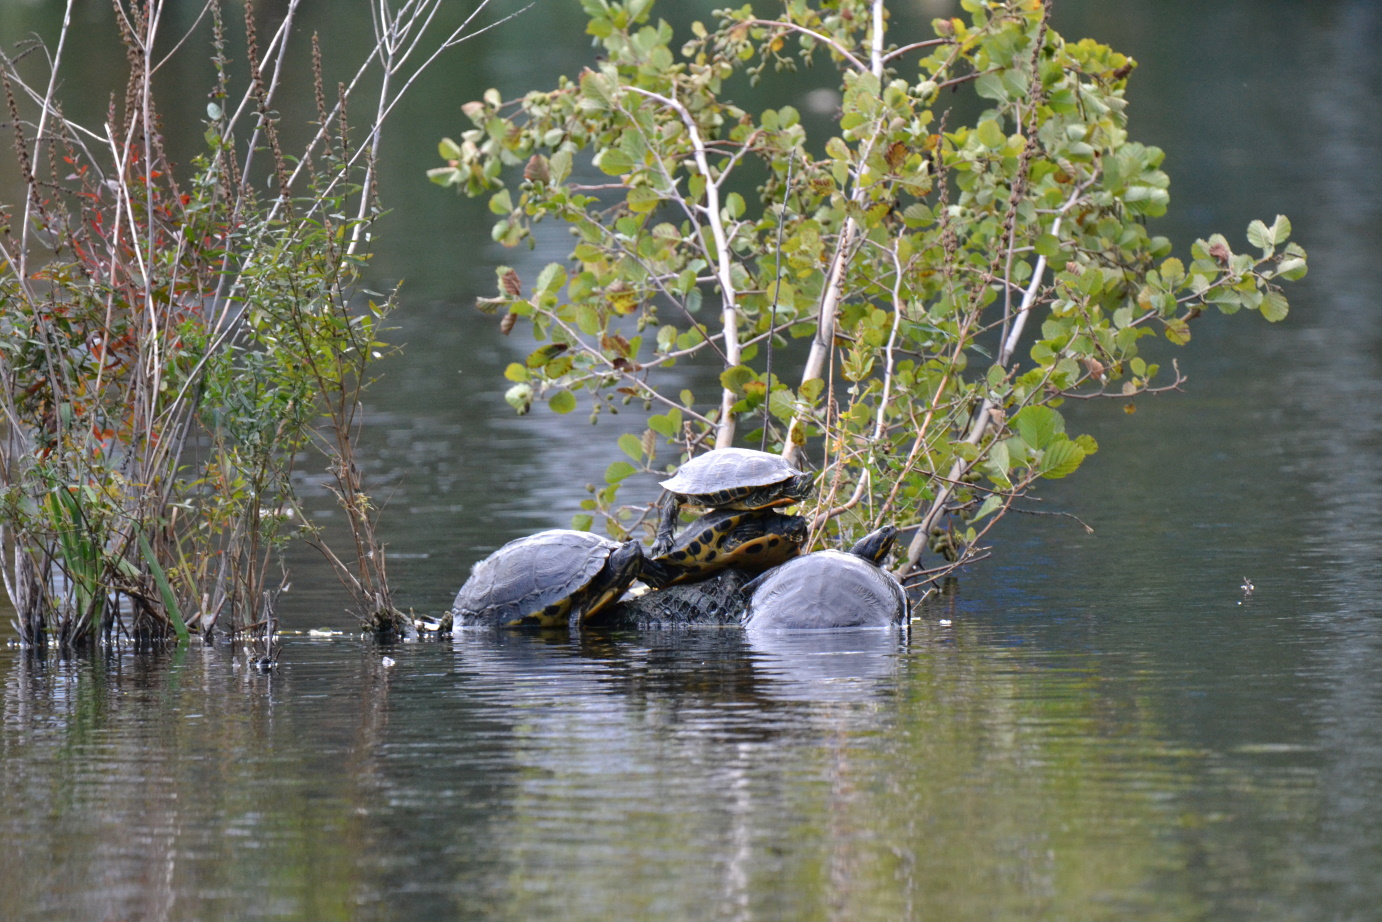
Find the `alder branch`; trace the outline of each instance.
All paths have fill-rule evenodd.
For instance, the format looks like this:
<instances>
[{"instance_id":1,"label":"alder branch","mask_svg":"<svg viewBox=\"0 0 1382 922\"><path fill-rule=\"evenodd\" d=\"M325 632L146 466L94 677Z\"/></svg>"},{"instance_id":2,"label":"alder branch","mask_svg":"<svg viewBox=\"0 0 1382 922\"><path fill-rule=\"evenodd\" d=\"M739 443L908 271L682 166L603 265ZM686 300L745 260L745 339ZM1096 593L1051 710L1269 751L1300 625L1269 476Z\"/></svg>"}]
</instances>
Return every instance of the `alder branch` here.
<instances>
[{"instance_id":1,"label":"alder branch","mask_svg":"<svg viewBox=\"0 0 1382 922\"><path fill-rule=\"evenodd\" d=\"M625 86L627 90L657 101L677 112L688 132L697 169L706 179L706 204L692 206L703 215L714 239L718 282L723 300L722 321L724 332L724 357L728 368L740 364L741 351L738 339L738 299L731 273L730 249L721 214L719 185L730 173L724 172L717 180L709 166L706 147L694 118L684 105L674 98L632 86ZM728 447L733 444L735 429L733 407L738 399L729 388L722 388L721 409L716 428L716 446ZM709 254L710 249L704 238L704 224L696 221L695 225L703 249Z\"/></svg>"}]
</instances>

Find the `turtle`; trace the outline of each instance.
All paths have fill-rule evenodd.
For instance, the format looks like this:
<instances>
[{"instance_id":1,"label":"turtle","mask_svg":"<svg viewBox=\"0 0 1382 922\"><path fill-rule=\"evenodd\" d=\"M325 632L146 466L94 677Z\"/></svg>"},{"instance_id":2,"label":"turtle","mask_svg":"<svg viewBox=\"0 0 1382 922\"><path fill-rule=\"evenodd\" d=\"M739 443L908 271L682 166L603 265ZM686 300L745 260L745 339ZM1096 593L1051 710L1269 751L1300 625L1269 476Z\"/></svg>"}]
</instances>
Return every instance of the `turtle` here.
<instances>
[{"instance_id":1,"label":"turtle","mask_svg":"<svg viewBox=\"0 0 1382 922\"><path fill-rule=\"evenodd\" d=\"M885 627L905 622L909 610L908 597L898 579L881 567L896 539L899 529L887 525L865 536L847 552L824 550L795 558L751 581L743 590L749 599L742 624L749 630L862 627Z\"/></svg>"},{"instance_id":2,"label":"turtle","mask_svg":"<svg viewBox=\"0 0 1382 922\"><path fill-rule=\"evenodd\" d=\"M704 580L627 597L601 615L601 627L644 630L680 627L691 625L731 626L738 628L742 619L745 601L740 589L752 579L752 574L737 568L728 568Z\"/></svg>"},{"instance_id":3,"label":"turtle","mask_svg":"<svg viewBox=\"0 0 1382 922\"><path fill-rule=\"evenodd\" d=\"M689 504L724 510L758 510L794 504L807 496L815 476L797 469L780 456L757 450L729 447L714 449L683 464L674 476L660 483L667 492L659 505L659 524L652 550L654 558L665 554L672 548L678 510L682 504Z\"/></svg>"},{"instance_id":4,"label":"turtle","mask_svg":"<svg viewBox=\"0 0 1382 922\"><path fill-rule=\"evenodd\" d=\"M767 511L732 510L716 510L694 520L677 537L667 552L644 562L641 579L652 588L661 588L706 578L728 567L736 567L754 575L796 556L807 537L808 523L803 517Z\"/></svg>"},{"instance_id":5,"label":"turtle","mask_svg":"<svg viewBox=\"0 0 1382 922\"><path fill-rule=\"evenodd\" d=\"M565 627L588 620L621 596L638 575L645 560L641 544L635 540L621 544L588 532L556 528L511 541L474 566L471 575L458 593L452 606L453 632L467 625L515 627Z\"/></svg>"}]
</instances>

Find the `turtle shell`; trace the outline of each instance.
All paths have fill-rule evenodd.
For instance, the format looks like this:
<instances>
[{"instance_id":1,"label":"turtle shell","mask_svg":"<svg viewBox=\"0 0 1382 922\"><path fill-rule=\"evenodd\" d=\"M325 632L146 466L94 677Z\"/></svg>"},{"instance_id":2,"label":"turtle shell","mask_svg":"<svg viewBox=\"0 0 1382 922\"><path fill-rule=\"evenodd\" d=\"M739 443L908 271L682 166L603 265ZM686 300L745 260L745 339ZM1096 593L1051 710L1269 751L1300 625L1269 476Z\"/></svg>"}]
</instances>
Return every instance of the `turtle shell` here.
<instances>
[{"instance_id":1,"label":"turtle shell","mask_svg":"<svg viewBox=\"0 0 1382 922\"><path fill-rule=\"evenodd\" d=\"M824 550L790 560L745 587L750 596L743 624L749 629L797 629L861 627L883 627L901 623L907 615L908 603L905 591L895 577L872 562L854 554L831 550Z\"/></svg>"},{"instance_id":2,"label":"turtle shell","mask_svg":"<svg viewBox=\"0 0 1382 922\"><path fill-rule=\"evenodd\" d=\"M808 477L778 455L756 450L730 447L712 450L683 464L674 476L660 483L669 492L685 497L688 502L709 506L724 506L749 497L762 497L769 505L775 491L767 489L778 485L787 488L808 482ZM784 498L793 501L800 497L792 496Z\"/></svg>"},{"instance_id":3,"label":"turtle shell","mask_svg":"<svg viewBox=\"0 0 1382 922\"><path fill-rule=\"evenodd\" d=\"M644 563L642 575L644 582L654 587L663 587L707 578L729 567L737 567L756 574L796 556L807 537L808 525L804 517L783 515L769 511L717 510L697 518L682 531L668 552Z\"/></svg>"},{"instance_id":4,"label":"turtle shell","mask_svg":"<svg viewBox=\"0 0 1382 922\"><path fill-rule=\"evenodd\" d=\"M588 532L558 529L546 531L511 541L474 566L471 575L456 596L452 609L455 625L526 626L565 626L571 609L581 603L583 595L603 569L611 554L619 547L617 543Z\"/></svg>"},{"instance_id":5,"label":"turtle shell","mask_svg":"<svg viewBox=\"0 0 1382 922\"><path fill-rule=\"evenodd\" d=\"M735 569L727 569L699 582L645 593L637 597L621 601L613 610L609 624L615 627L640 630L683 627L692 625L739 626L743 615L745 600L740 589L751 579L751 574Z\"/></svg>"}]
</instances>

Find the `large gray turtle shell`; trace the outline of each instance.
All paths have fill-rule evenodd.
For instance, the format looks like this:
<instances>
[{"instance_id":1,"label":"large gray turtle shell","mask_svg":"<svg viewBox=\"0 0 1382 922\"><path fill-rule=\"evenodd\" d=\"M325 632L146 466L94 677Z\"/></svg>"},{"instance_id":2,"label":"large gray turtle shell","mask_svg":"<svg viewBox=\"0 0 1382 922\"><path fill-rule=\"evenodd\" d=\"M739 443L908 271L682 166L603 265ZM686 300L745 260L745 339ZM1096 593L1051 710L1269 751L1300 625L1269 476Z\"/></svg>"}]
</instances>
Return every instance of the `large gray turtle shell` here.
<instances>
[{"instance_id":1,"label":"large gray turtle shell","mask_svg":"<svg viewBox=\"0 0 1382 922\"><path fill-rule=\"evenodd\" d=\"M780 456L756 450L731 447L716 449L694 458L683 464L674 476L659 484L672 493L684 495L706 494L727 490L768 486L802 474Z\"/></svg>"},{"instance_id":2,"label":"large gray turtle shell","mask_svg":"<svg viewBox=\"0 0 1382 922\"><path fill-rule=\"evenodd\" d=\"M752 593L744 620L745 627L751 629L775 629L880 627L898 624L906 617L908 603L905 591L893 576L872 563L854 555L834 550L824 550L791 560L768 573L751 586Z\"/></svg>"},{"instance_id":3,"label":"large gray turtle shell","mask_svg":"<svg viewBox=\"0 0 1382 922\"><path fill-rule=\"evenodd\" d=\"M588 532L560 529L545 531L509 542L474 566L470 577L456 595L452 611L459 622L503 623L527 615L584 590L600 571L619 544Z\"/></svg>"}]
</instances>

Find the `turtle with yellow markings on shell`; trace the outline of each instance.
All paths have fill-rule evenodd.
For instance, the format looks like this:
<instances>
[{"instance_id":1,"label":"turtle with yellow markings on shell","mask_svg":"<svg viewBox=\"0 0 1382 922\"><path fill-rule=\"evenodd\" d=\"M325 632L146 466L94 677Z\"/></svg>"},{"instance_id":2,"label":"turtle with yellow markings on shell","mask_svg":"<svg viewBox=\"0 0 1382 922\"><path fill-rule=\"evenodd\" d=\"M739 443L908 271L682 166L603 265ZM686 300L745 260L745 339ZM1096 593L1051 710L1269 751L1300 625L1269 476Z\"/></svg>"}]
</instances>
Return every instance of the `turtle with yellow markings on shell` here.
<instances>
[{"instance_id":1,"label":"turtle with yellow markings on shell","mask_svg":"<svg viewBox=\"0 0 1382 922\"><path fill-rule=\"evenodd\" d=\"M474 566L472 574L459 591L452 606L453 630L476 626L499 627L564 628L586 622L616 601L638 576L645 561L642 546L634 540L621 544L588 532L560 529L547 531L511 541Z\"/></svg>"}]
</instances>

